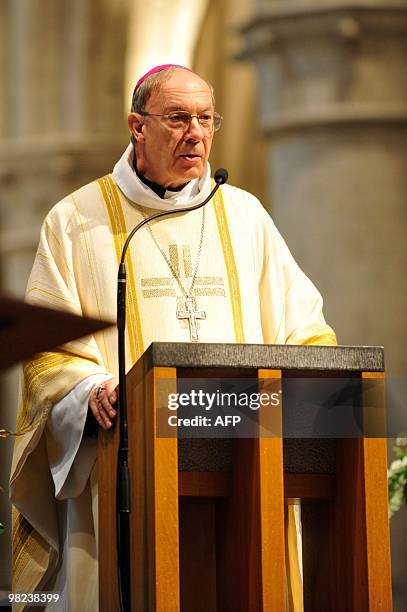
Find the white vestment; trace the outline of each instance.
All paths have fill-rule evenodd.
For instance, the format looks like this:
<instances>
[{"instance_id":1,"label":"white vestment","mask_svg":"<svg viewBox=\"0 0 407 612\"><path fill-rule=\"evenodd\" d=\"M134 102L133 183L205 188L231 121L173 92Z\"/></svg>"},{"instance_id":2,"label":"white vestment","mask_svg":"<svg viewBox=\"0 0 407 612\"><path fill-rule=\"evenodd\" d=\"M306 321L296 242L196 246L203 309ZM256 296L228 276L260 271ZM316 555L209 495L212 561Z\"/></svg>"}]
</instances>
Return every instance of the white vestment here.
<instances>
[{"instance_id":1,"label":"white vestment","mask_svg":"<svg viewBox=\"0 0 407 612\"><path fill-rule=\"evenodd\" d=\"M107 320L116 318L116 280L119 257L127 234L142 218L160 210L180 209L180 214L151 223L152 233L145 227L133 238L127 258L128 279L126 357L128 370L153 341L190 342L189 322L176 317L176 312L185 309L185 298L179 284L188 292L199 259L193 293L196 309L205 311L206 318L197 322L199 342L294 344L336 344L335 335L323 320L321 296L295 262L269 216L256 198L243 190L225 184L204 210L182 213L182 208L199 202L208 195L212 186L209 164L202 177L191 182L180 192L167 192L162 200L137 177L132 167L132 149L130 145L111 175L87 185L63 200L50 211L44 223L39 247L27 291L27 299L31 302ZM76 610L79 584L85 575L89 578L82 584L81 611L97 611L97 554L91 509L92 489L95 502L95 442L82 436L89 392L100 381L117 375L117 335L115 329L108 329L90 338L68 343L60 353L47 353L26 364L19 424L26 432L16 441L11 482L12 499L18 511L15 521L15 591L41 587L65 589L66 610ZM41 480L37 495L30 497L27 493L35 475ZM28 543L32 558L27 556Z\"/></svg>"}]
</instances>

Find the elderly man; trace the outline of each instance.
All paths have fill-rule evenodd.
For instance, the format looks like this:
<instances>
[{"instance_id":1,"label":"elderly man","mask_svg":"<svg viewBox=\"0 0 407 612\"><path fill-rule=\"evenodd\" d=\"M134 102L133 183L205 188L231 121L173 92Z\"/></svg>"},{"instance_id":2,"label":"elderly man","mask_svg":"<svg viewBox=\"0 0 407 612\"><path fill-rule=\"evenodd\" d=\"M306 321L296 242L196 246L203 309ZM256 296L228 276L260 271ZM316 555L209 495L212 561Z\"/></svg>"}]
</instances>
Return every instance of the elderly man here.
<instances>
[{"instance_id":1,"label":"elderly man","mask_svg":"<svg viewBox=\"0 0 407 612\"><path fill-rule=\"evenodd\" d=\"M130 368L152 341L318 344L335 344L335 335L322 316L322 297L297 265L266 211L253 195L226 184L204 208L184 215L182 209L205 199L213 185L208 159L215 131L220 127L222 118L215 110L212 88L194 72L179 66L167 65L154 68L137 82L128 121L132 142L111 173L61 200L49 213L43 225L39 247L27 291L28 301L104 319L115 319L117 266L127 233L141 220L159 210L176 210L180 213L150 224L135 236L128 255L127 363ZM86 434L96 425L109 430L116 416L117 355L115 331L109 330L92 337L67 344L62 352L42 354L25 364L18 426L22 434L16 441L11 486L15 511L14 548L14 588L23 591L42 589L63 591L66 610L97 610L97 550L95 539L97 514L96 439ZM186 304L206 314L197 323L196 335L192 333L188 319L179 317Z\"/></svg>"}]
</instances>

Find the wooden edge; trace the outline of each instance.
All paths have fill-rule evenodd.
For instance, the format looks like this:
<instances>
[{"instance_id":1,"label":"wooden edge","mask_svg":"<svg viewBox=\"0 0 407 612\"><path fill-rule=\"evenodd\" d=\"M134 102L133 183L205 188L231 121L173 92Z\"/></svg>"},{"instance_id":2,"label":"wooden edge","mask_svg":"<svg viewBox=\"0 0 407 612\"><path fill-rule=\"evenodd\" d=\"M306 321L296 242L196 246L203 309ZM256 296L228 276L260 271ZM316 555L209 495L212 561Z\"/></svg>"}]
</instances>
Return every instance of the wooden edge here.
<instances>
[{"instance_id":1,"label":"wooden edge","mask_svg":"<svg viewBox=\"0 0 407 612\"><path fill-rule=\"evenodd\" d=\"M388 508L387 457L387 445L385 439L363 439L363 448L365 471L364 487L366 519L367 561L369 601L372 611L388 612L392 611L391 570L390 541L390 534Z\"/></svg>"},{"instance_id":2,"label":"wooden edge","mask_svg":"<svg viewBox=\"0 0 407 612\"><path fill-rule=\"evenodd\" d=\"M390 550L388 508L387 475L387 450L386 439L362 437L357 439L337 439L336 498L334 508L335 521L334 532L336 564L336 599L345 597L348 607L359 611L390 612L392 608L391 599ZM377 397L377 393L381 393L380 388L366 387L363 391L362 405L364 416L369 414L372 405L380 407L380 401L384 402L384 394ZM364 372L360 374L362 381L372 379L380 380L384 378L383 372Z\"/></svg>"},{"instance_id":3,"label":"wooden edge","mask_svg":"<svg viewBox=\"0 0 407 612\"><path fill-rule=\"evenodd\" d=\"M178 443L177 436L166 438L157 436L157 415L159 410L167 412L168 399L159 390L160 381L165 379L170 381L170 392L176 392L176 383L177 373L176 368L164 367L152 367L152 377L153 393L150 416L152 428L149 443L153 458L154 481L154 491L150 491L154 499L152 504L154 527L154 534L150 530L149 544L154 546L155 566L154 584L150 585L155 589L155 609L176 611L180 609L180 578L179 555L178 476Z\"/></svg>"},{"instance_id":4,"label":"wooden edge","mask_svg":"<svg viewBox=\"0 0 407 612\"><path fill-rule=\"evenodd\" d=\"M333 501L335 494L335 476L331 474L305 474L284 474L284 480L285 502L290 504L297 503L310 503L324 501ZM232 474L228 472L179 472L178 477L179 498L202 498L213 499L230 497L232 493Z\"/></svg>"},{"instance_id":5,"label":"wooden edge","mask_svg":"<svg viewBox=\"0 0 407 612\"><path fill-rule=\"evenodd\" d=\"M260 437L258 441L259 455L259 487L260 503L259 512L262 560L261 564L262 578L262 590L263 610L284 610L286 593L285 591L286 577L285 534L283 456L283 442L282 437ZM258 379L269 380L281 380L282 376L281 370L274 370L258 369ZM282 403L280 399L279 409L276 413L282 423Z\"/></svg>"},{"instance_id":6,"label":"wooden edge","mask_svg":"<svg viewBox=\"0 0 407 612\"><path fill-rule=\"evenodd\" d=\"M323 501L332 501L335 496L335 476L331 474L284 474L284 481L285 499L288 504L297 503L311 503Z\"/></svg>"},{"instance_id":7,"label":"wooden edge","mask_svg":"<svg viewBox=\"0 0 407 612\"><path fill-rule=\"evenodd\" d=\"M232 475L228 472L179 472L178 479L179 494L180 498L205 498L212 499L230 497L232 493Z\"/></svg>"},{"instance_id":8,"label":"wooden edge","mask_svg":"<svg viewBox=\"0 0 407 612\"><path fill-rule=\"evenodd\" d=\"M119 605L117 562L116 513L116 489L117 467L117 457L119 441L119 422L115 423L114 430L106 431L100 428L98 434L98 463L97 467L98 477L98 558L99 570L98 574L99 588L99 612L108 612Z\"/></svg>"},{"instance_id":9,"label":"wooden edge","mask_svg":"<svg viewBox=\"0 0 407 612\"><path fill-rule=\"evenodd\" d=\"M385 372L365 371L361 373L361 377L364 379L385 379Z\"/></svg>"},{"instance_id":10,"label":"wooden edge","mask_svg":"<svg viewBox=\"0 0 407 612\"><path fill-rule=\"evenodd\" d=\"M148 483L149 474L148 465L147 417L149 373L148 362L144 354L133 367L127 375L127 398L129 422L129 465L131 484L131 523L130 527L131 547L132 611L148 607L149 593L147 587L149 574L151 570L151 558L148 554L147 539L149 514Z\"/></svg>"},{"instance_id":11,"label":"wooden edge","mask_svg":"<svg viewBox=\"0 0 407 612\"><path fill-rule=\"evenodd\" d=\"M260 432L260 439L271 437L282 437L283 433L282 388L282 370L277 370L258 369L259 389L259 393L267 391L270 401L270 405L261 406L259 418Z\"/></svg>"},{"instance_id":12,"label":"wooden edge","mask_svg":"<svg viewBox=\"0 0 407 612\"><path fill-rule=\"evenodd\" d=\"M362 386L363 416L363 429L365 437L378 438L387 438L387 424L385 400L385 389L384 382L385 376L384 372L361 372ZM367 381L372 381L371 385ZM373 383L377 380L377 384Z\"/></svg>"},{"instance_id":13,"label":"wooden edge","mask_svg":"<svg viewBox=\"0 0 407 612\"><path fill-rule=\"evenodd\" d=\"M390 538L388 506L387 459L387 440L383 438L363 438L364 486L366 521L366 530L368 586L370 611L390 612L392 608ZM362 372L362 379L385 379L384 372ZM378 390L384 408L385 397L384 388Z\"/></svg>"}]
</instances>

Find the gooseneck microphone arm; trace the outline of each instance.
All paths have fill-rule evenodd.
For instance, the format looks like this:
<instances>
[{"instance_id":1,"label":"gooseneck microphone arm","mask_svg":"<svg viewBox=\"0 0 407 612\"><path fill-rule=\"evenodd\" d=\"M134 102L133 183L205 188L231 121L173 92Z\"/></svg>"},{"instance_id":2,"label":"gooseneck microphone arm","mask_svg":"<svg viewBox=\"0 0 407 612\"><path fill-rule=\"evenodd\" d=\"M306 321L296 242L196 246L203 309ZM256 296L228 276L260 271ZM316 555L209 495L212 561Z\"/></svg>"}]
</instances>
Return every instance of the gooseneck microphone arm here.
<instances>
[{"instance_id":1,"label":"gooseneck microphone arm","mask_svg":"<svg viewBox=\"0 0 407 612\"><path fill-rule=\"evenodd\" d=\"M125 258L130 243L136 232L149 222L171 214L188 212L199 209L209 202L221 185L228 180L228 171L220 167L215 173L214 178L216 185L204 201L196 205L180 209L160 212L143 219L129 234L123 247L118 273L117 300L118 359L119 363L119 401L118 406L120 427L117 472L116 512L117 520L117 548L118 570L120 605L123 612L130 612L131 608L130 537L130 516L131 508L130 477L128 463L128 431L127 408L126 375L125 347L126 307L126 271Z\"/></svg>"}]
</instances>

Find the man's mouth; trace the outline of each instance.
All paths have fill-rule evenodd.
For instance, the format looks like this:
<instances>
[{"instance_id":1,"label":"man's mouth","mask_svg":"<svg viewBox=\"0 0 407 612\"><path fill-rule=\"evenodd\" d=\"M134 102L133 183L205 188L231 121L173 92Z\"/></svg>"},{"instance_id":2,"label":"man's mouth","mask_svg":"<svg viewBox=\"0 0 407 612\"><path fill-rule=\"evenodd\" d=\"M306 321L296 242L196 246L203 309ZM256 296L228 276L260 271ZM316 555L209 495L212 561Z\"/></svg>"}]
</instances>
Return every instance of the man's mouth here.
<instances>
[{"instance_id":1,"label":"man's mouth","mask_svg":"<svg viewBox=\"0 0 407 612\"><path fill-rule=\"evenodd\" d=\"M199 159L200 157L199 155L193 154L183 154L179 156L185 159L190 160Z\"/></svg>"}]
</instances>

